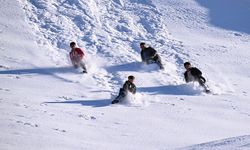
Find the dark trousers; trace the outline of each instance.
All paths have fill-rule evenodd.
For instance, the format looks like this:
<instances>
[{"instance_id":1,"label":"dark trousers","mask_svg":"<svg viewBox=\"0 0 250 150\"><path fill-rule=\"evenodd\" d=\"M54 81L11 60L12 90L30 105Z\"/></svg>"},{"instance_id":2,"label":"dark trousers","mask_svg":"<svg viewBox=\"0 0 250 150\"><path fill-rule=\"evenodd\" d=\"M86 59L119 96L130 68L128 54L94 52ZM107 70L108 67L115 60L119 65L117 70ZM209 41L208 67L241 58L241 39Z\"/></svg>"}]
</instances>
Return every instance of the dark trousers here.
<instances>
[{"instance_id":1,"label":"dark trousers","mask_svg":"<svg viewBox=\"0 0 250 150\"><path fill-rule=\"evenodd\" d=\"M157 64L160 68L163 68L163 65L160 57L157 53L153 58L147 60L147 64L153 63L152 62Z\"/></svg>"},{"instance_id":2,"label":"dark trousers","mask_svg":"<svg viewBox=\"0 0 250 150\"><path fill-rule=\"evenodd\" d=\"M205 83L206 81L204 77L201 76L197 78L197 80L200 86L203 87L206 92L209 91L208 87Z\"/></svg>"},{"instance_id":3,"label":"dark trousers","mask_svg":"<svg viewBox=\"0 0 250 150\"><path fill-rule=\"evenodd\" d=\"M119 101L127 95L127 92L122 88L120 88L119 95L114 99L117 100Z\"/></svg>"},{"instance_id":4,"label":"dark trousers","mask_svg":"<svg viewBox=\"0 0 250 150\"><path fill-rule=\"evenodd\" d=\"M87 71L85 63L82 61L81 61L79 65L84 71Z\"/></svg>"},{"instance_id":5,"label":"dark trousers","mask_svg":"<svg viewBox=\"0 0 250 150\"><path fill-rule=\"evenodd\" d=\"M76 68L80 67L81 68L85 71L87 71L85 63L81 60L79 63L75 64L74 65L75 69Z\"/></svg>"}]
</instances>

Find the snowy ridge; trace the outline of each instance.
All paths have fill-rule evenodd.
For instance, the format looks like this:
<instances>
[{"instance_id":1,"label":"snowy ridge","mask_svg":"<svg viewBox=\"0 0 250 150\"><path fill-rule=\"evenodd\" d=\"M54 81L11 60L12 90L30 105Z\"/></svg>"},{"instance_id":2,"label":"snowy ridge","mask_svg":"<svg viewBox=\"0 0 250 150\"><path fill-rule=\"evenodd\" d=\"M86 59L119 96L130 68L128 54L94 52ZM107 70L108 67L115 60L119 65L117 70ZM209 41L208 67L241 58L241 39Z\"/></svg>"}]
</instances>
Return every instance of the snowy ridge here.
<instances>
[{"instance_id":1,"label":"snowy ridge","mask_svg":"<svg viewBox=\"0 0 250 150\"><path fill-rule=\"evenodd\" d=\"M189 148L183 148L178 150L200 150L198 149L207 150L211 150L226 149L243 150L248 150L250 147L250 136L248 135L244 135L246 136L235 137L222 140L215 141L213 142L205 143L193 146L187 147Z\"/></svg>"}]
</instances>

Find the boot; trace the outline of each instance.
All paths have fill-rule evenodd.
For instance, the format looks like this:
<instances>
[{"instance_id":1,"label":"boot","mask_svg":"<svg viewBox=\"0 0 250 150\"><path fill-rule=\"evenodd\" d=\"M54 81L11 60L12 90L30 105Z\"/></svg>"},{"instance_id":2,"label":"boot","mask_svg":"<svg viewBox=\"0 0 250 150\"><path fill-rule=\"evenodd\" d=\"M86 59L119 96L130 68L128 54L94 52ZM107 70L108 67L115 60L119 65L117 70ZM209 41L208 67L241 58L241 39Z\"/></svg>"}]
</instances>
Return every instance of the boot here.
<instances>
[{"instance_id":1,"label":"boot","mask_svg":"<svg viewBox=\"0 0 250 150\"><path fill-rule=\"evenodd\" d=\"M114 99L116 100L114 100L110 103L115 104L119 102L119 100Z\"/></svg>"}]
</instances>

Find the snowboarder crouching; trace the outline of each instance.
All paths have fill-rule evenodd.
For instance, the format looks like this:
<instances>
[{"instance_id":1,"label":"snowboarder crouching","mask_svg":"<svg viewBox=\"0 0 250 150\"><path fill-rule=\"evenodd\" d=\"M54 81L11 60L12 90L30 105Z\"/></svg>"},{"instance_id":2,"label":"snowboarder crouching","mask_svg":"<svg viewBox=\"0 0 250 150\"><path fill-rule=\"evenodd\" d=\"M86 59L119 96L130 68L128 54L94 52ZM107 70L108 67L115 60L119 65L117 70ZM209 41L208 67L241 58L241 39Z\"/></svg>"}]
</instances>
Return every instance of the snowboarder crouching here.
<instances>
[{"instance_id":1,"label":"snowboarder crouching","mask_svg":"<svg viewBox=\"0 0 250 150\"><path fill-rule=\"evenodd\" d=\"M128 76L128 80L124 83L123 88L120 88L119 94L112 102L112 104L118 103L118 102L122 101L122 99L126 97L129 91L130 92L133 94L137 93L136 92L136 87L134 83L133 84L135 77L133 76Z\"/></svg>"},{"instance_id":2,"label":"snowboarder crouching","mask_svg":"<svg viewBox=\"0 0 250 150\"><path fill-rule=\"evenodd\" d=\"M158 65L159 65L160 69L164 69L160 56L158 55L156 50L154 48L150 47L146 47L144 42L143 42L141 43L140 44L141 52L141 56L142 62L145 62L146 64L155 63Z\"/></svg>"},{"instance_id":3,"label":"snowboarder crouching","mask_svg":"<svg viewBox=\"0 0 250 150\"><path fill-rule=\"evenodd\" d=\"M84 56L84 52L79 48L76 47L76 43L75 42L71 42L70 44L71 50L70 54L69 52L70 58L72 63L75 68L81 67L83 69L83 73L87 73L87 71L85 63L83 61Z\"/></svg>"},{"instance_id":4,"label":"snowboarder crouching","mask_svg":"<svg viewBox=\"0 0 250 150\"><path fill-rule=\"evenodd\" d=\"M186 62L185 61L184 66L186 70L184 74L185 79L186 83L191 82L197 81L201 87L203 87L206 93L209 93L210 91L206 85L205 86L206 79L202 76L202 72L197 68L196 67L192 67L190 62Z\"/></svg>"}]
</instances>

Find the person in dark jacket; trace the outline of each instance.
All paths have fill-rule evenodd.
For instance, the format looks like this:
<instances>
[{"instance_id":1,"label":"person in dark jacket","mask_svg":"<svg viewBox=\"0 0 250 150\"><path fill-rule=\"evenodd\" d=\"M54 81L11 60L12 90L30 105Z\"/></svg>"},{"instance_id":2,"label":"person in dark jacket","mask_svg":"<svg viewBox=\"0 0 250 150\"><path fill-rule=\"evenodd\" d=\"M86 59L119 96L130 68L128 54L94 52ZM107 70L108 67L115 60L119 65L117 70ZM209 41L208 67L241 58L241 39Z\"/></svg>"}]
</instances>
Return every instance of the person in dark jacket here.
<instances>
[{"instance_id":1,"label":"person in dark jacket","mask_svg":"<svg viewBox=\"0 0 250 150\"><path fill-rule=\"evenodd\" d=\"M157 63L159 65L160 69L164 69L160 56L158 55L156 50L154 48L150 47L146 47L144 42L143 42L141 43L140 44L141 52L141 56L142 62L145 62L147 64L153 63Z\"/></svg>"},{"instance_id":2,"label":"person in dark jacket","mask_svg":"<svg viewBox=\"0 0 250 150\"><path fill-rule=\"evenodd\" d=\"M205 92L208 92L206 93L210 92L210 91L206 85L205 86L206 79L202 76L202 72L197 68L196 67L192 67L190 62L186 62L185 61L184 66L186 70L184 74L185 79L186 83L190 82L194 82L196 81L198 82L200 86L204 88Z\"/></svg>"},{"instance_id":3,"label":"person in dark jacket","mask_svg":"<svg viewBox=\"0 0 250 150\"><path fill-rule=\"evenodd\" d=\"M119 94L112 102L112 104L119 103L123 98L127 96L128 92L132 92L130 93L135 94L136 92L136 87L134 83L133 84L135 77L133 76L128 76L128 80L124 83L123 88L120 88Z\"/></svg>"}]
</instances>

